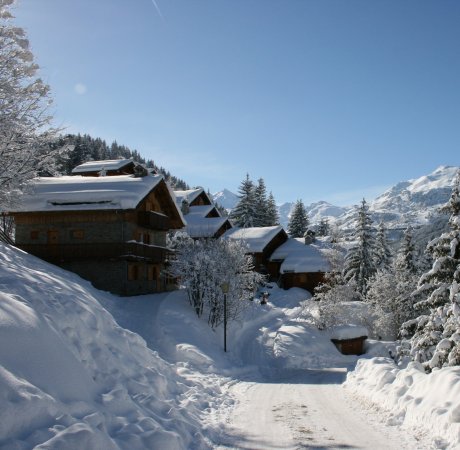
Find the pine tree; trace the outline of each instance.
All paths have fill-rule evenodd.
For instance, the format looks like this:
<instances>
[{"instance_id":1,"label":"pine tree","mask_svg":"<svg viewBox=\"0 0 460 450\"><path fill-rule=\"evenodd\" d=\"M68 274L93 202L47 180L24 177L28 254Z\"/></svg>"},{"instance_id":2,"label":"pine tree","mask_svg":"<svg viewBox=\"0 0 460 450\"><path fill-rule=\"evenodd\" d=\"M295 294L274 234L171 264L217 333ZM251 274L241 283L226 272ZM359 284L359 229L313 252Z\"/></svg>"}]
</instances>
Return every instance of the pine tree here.
<instances>
[{"instance_id":1,"label":"pine tree","mask_svg":"<svg viewBox=\"0 0 460 450\"><path fill-rule=\"evenodd\" d=\"M267 208L268 202L265 183L263 179L264 178L260 178L257 185L254 189L255 214L254 221L254 227L262 227L267 226L268 219L267 212Z\"/></svg>"},{"instance_id":2,"label":"pine tree","mask_svg":"<svg viewBox=\"0 0 460 450\"><path fill-rule=\"evenodd\" d=\"M401 356L407 354L413 359L422 363L427 371L437 367L460 365L460 294L459 290L460 272L460 171L456 178L450 199L443 209L450 213L449 230L429 243L427 249L433 256L434 262L432 268L420 277L417 290L412 294L417 301L414 307L423 313L416 319L408 322L402 326L401 333L405 339L402 343L400 351Z\"/></svg>"},{"instance_id":3,"label":"pine tree","mask_svg":"<svg viewBox=\"0 0 460 450\"><path fill-rule=\"evenodd\" d=\"M397 255L395 264L397 269L414 275L417 271L417 267L415 263L415 247L413 241L413 232L412 227L409 226L404 233L403 241Z\"/></svg>"},{"instance_id":4,"label":"pine tree","mask_svg":"<svg viewBox=\"0 0 460 450\"><path fill-rule=\"evenodd\" d=\"M330 271L326 273L323 282L315 288L314 295L314 299L319 302L318 311L319 315L318 322L318 328L322 329L337 325L341 325L350 319L349 314L345 320L343 317L343 303L354 301L361 298L357 291L354 281L346 282L343 276L344 259L343 250L338 244L334 244L332 249L327 252L327 255L330 267ZM362 321L360 317L354 317L354 323L359 323Z\"/></svg>"},{"instance_id":5,"label":"pine tree","mask_svg":"<svg viewBox=\"0 0 460 450\"><path fill-rule=\"evenodd\" d=\"M266 226L272 226L279 225L279 218L278 209L273 195L271 191L270 193L267 202L267 219Z\"/></svg>"},{"instance_id":6,"label":"pine tree","mask_svg":"<svg viewBox=\"0 0 460 450\"><path fill-rule=\"evenodd\" d=\"M0 161L0 206L5 207L16 202L20 193L37 174L52 174L56 172L55 165L60 149L50 145L50 142L56 139L56 130L50 127L51 117L49 110L51 100L49 87L37 76L38 66L33 60L33 55L29 47L29 42L23 29L15 26L11 21L13 17L10 11L12 0L0 1Z\"/></svg>"},{"instance_id":7,"label":"pine tree","mask_svg":"<svg viewBox=\"0 0 460 450\"><path fill-rule=\"evenodd\" d=\"M247 174L245 179L242 181L238 192L239 202L232 211L230 217L234 224L236 226L244 228L253 227L255 222L256 212L254 188L254 184Z\"/></svg>"},{"instance_id":8,"label":"pine tree","mask_svg":"<svg viewBox=\"0 0 460 450\"><path fill-rule=\"evenodd\" d=\"M380 222L377 233L376 244L376 266L378 270L387 270L390 265L392 255L388 243L386 233L386 229L384 223Z\"/></svg>"},{"instance_id":9,"label":"pine tree","mask_svg":"<svg viewBox=\"0 0 460 450\"><path fill-rule=\"evenodd\" d=\"M375 239L373 233L372 220L369 213L366 201L364 198L360 206L357 211L357 224L354 236L356 243L353 247L349 249L345 262L344 276L347 281L354 281L360 294L364 295L367 287L368 280L374 275L377 270L376 261L376 248Z\"/></svg>"},{"instance_id":10,"label":"pine tree","mask_svg":"<svg viewBox=\"0 0 460 450\"><path fill-rule=\"evenodd\" d=\"M328 236L330 232L329 220L326 218L322 218L319 225L318 224L318 228L317 232L318 236Z\"/></svg>"},{"instance_id":11,"label":"pine tree","mask_svg":"<svg viewBox=\"0 0 460 450\"><path fill-rule=\"evenodd\" d=\"M292 238L296 238L303 237L306 232L308 228L309 222L307 212L303 202L299 198L296 202L292 211L288 226L288 233Z\"/></svg>"},{"instance_id":12,"label":"pine tree","mask_svg":"<svg viewBox=\"0 0 460 450\"><path fill-rule=\"evenodd\" d=\"M373 277L369 280L365 300L372 305L374 314L376 318L374 325L374 335L389 340L395 340L398 336L399 330L403 323L414 318L413 301L411 295L417 283L417 279L414 273L407 272L403 269L397 268L396 261L385 269L379 269Z\"/></svg>"}]
</instances>

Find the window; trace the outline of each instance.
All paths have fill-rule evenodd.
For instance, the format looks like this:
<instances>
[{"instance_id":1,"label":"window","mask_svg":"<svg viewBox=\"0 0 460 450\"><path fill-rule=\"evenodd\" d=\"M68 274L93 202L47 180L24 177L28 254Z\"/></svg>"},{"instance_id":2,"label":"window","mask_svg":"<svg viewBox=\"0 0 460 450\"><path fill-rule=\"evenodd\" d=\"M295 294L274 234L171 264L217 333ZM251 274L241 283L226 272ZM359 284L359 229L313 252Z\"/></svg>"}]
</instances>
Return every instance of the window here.
<instances>
[{"instance_id":1,"label":"window","mask_svg":"<svg viewBox=\"0 0 460 450\"><path fill-rule=\"evenodd\" d=\"M48 244L58 244L59 240L59 232L56 230L49 230L47 234L47 240Z\"/></svg>"},{"instance_id":2,"label":"window","mask_svg":"<svg viewBox=\"0 0 460 450\"><path fill-rule=\"evenodd\" d=\"M136 264L128 264L128 281L134 281L139 279L139 266Z\"/></svg>"},{"instance_id":3,"label":"window","mask_svg":"<svg viewBox=\"0 0 460 450\"><path fill-rule=\"evenodd\" d=\"M148 265L147 268L147 277L149 281L156 281L157 277L157 267L156 267L153 265Z\"/></svg>"},{"instance_id":4,"label":"window","mask_svg":"<svg viewBox=\"0 0 460 450\"><path fill-rule=\"evenodd\" d=\"M39 231L37 230L32 230L30 233L30 238L31 240L35 240L39 239Z\"/></svg>"},{"instance_id":5,"label":"window","mask_svg":"<svg viewBox=\"0 0 460 450\"><path fill-rule=\"evenodd\" d=\"M84 239L84 230L78 229L74 230L71 230L71 238L74 239Z\"/></svg>"}]
</instances>

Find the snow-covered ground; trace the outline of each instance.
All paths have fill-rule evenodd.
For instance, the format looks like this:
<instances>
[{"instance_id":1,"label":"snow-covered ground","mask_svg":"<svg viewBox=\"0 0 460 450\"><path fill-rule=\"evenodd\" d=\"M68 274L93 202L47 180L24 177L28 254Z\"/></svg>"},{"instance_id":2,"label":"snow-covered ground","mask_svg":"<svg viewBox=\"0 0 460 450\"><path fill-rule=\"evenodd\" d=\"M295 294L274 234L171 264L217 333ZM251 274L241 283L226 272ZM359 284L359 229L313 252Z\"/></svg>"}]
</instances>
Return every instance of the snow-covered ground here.
<instances>
[{"instance_id":1,"label":"snow-covered ground","mask_svg":"<svg viewBox=\"0 0 460 450\"><path fill-rule=\"evenodd\" d=\"M359 358L338 354L327 332L317 330L308 314L300 315L300 302L306 300L314 316L315 304L301 288L285 291L272 287L268 305L261 305L257 299L249 304L244 320L230 324L228 332L228 353L223 353L223 330L212 331L205 322L196 318L183 292L126 298L120 298L98 291L78 277L41 261L13 248L1 245L0 255L0 449L134 449L273 449L324 448L405 449L460 448L459 424L460 420L460 368L452 368L425 375L414 365L400 371L387 356L389 347L384 343L372 343L367 358Z\"/></svg>"}]
</instances>

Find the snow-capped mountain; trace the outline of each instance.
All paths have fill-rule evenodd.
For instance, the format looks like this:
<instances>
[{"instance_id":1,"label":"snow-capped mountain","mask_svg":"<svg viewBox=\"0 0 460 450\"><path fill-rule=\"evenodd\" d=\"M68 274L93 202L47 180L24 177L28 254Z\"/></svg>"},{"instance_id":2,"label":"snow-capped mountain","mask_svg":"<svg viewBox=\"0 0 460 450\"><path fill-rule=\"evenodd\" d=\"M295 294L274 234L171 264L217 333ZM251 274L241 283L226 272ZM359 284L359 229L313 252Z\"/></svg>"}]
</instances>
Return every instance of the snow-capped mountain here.
<instances>
[{"instance_id":1,"label":"snow-capped mountain","mask_svg":"<svg viewBox=\"0 0 460 450\"><path fill-rule=\"evenodd\" d=\"M223 190L216 193L212 195L213 201L228 210L230 210L234 208L238 202L238 196L227 189L223 189Z\"/></svg>"},{"instance_id":2,"label":"snow-capped mountain","mask_svg":"<svg viewBox=\"0 0 460 450\"><path fill-rule=\"evenodd\" d=\"M333 222L339 217L346 213L350 208L344 207L335 206L325 201L320 201L311 204L306 207L308 216L311 223L313 224L320 223L321 219L326 218L330 221Z\"/></svg>"},{"instance_id":3,"label":"snow-capped mountain","mask_svg":"<svg viewBox=\"0 0 460 450\"><path fill-rule=\"evenodd\" d=\"M401 229L410 225L415 226L428 224L438 212L439 208L447 202L450 196L458 167L448 166L440 166L431 174L398 183L369 203L369 208L374 222L383 221L388 229ZM353 207L338 219L343 228L352 228L355 216Z\"/></svg>"},{"instance_id":4,"label":"snow-capped mountain","mask_svg":"<svg viewBox=\"0 0 460 450\"><path fill-rule=\"evenodd\" d=\"M431 222L441 206L445 204L449 199L456 174L459 168L452 166L440 166L430 174L418 178L400 182L383 193L374 200L367 199L373 221L377 223L383 220L388 229L405 229L409 224L413 226L424 225ZM338 207L324 201L318 201L306 207L311 224L317 224L324 218L328 218L330 223L335 223L344 229L354 228L355 212L355 207ZM225 189L218 193L214 194L214 200L228 209L232 209L238 201L238 196ZM281 225L287 227L294 202L287 202L279 205L278 210Z\"/></svg>"}]
</instances>

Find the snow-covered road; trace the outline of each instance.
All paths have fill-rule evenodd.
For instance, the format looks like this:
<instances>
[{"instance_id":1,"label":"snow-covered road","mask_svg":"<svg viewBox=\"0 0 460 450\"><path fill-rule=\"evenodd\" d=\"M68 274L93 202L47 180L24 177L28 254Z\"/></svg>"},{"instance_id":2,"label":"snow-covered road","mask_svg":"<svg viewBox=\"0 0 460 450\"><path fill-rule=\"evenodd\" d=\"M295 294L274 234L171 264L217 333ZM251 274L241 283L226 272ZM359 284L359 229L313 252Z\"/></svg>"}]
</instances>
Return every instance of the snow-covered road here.
<instances>
[{"instance_id":1,"label":"snow-covered road","mask_svg":"<svg viewBox=\"0 0 460 450\"><path fill-rule=\"evenodd\" d=\"M311 371L288 371L278 380L250 382L241 381L231 388L232 394L238 399L237 405L221 429L220 442L216 442L216 449L227 449L232 448L257 450L286 449L367 449L372 450L387 449L420 449L429 447L404 433L395 427L386 426L375 414L361 408L341 385L346 375L345 369Z\"/></svg>"}]
</instances>

